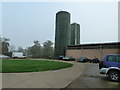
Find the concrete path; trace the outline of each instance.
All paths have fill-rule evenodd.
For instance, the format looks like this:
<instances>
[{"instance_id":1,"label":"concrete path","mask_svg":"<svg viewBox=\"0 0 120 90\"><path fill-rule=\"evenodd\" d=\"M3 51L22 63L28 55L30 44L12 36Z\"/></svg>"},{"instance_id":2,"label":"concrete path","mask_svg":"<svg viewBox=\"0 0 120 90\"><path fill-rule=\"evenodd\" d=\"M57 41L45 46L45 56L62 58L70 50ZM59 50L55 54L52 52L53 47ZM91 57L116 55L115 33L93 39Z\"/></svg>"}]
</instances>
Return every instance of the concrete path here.
<instances>
[{"instance_id":1,"label":"concrete path","mask_svg":"<svg viewBox=\"0 0 120 90\"><path fill-rule=\"evenodd\" d=\"M3 73L2 76L2 88L64 88L74 80L82 74L85 69L85 65L84 64L73 61L72 61L68 63L72 63L74 64L73 67L68 68L55 71L49 71L41 72L37 72L21 73Z\"/></svg>"}]
</instances>

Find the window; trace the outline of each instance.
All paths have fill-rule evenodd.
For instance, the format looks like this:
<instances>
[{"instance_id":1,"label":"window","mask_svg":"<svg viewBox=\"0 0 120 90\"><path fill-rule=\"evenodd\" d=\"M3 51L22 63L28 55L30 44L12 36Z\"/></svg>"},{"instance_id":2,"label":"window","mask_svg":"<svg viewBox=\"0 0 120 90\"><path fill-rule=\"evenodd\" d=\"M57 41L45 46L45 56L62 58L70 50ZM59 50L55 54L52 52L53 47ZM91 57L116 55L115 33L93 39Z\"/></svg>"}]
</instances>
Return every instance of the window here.
<instances>
[{"instance_id":1,"label":"window","mask_svg":"<svg viewBox=\"0 0 120 90\"><path fill-rule=\"evenodd\" d=\"M114 62L120 62L120 56L109 56L107 59L107 61Z\"/></svg>"}]
</instances>

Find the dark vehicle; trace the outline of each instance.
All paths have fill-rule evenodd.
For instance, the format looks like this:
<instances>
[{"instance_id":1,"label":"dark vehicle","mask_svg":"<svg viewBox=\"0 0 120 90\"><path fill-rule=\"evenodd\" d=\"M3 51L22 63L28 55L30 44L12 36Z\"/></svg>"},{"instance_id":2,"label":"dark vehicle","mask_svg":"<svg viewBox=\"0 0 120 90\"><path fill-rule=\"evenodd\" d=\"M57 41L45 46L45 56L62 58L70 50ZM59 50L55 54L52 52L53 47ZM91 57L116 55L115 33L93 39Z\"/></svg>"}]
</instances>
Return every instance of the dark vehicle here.
<instances>
[{"instance_id":1,"label":"dark vehicle","mask_svg":"<svg viewBox=\"0 0 120 90\"><path fill-rule=\"evenodd\" d=\"M63 60L68 61L74 61L76 59L72 57L63 57Z\"/></svg>"},{"instance_id":2,"label":"dark vehicle","mask_svg":"<svg viewBox=\"0 0 120 90\"><path fill-rule=\"evenodd\" d=\"M63 60L64 56L59 56L59 60Z\"/></svg>"},{"instance_id":3,"label":"dark vehicle","mask_svg":"<svg viewBox=\"0 0 120 90\"><path fill-rule=\"evenodd\" d=\"M85 57L81 57L76 60L79 62L88 62L89 60L89 59Z\"/></svg>"},{"instance_id":4,"label":"dark vehicle","mask_svg":"<svg viewBox=\"0 0 120 90\"><path fill-rule=\"evenodd\" d=\"M75 61L75 58L71 57L69 57L70 61Z\"/></svg>"},{"instance_id":5,"label":"dark vehicle","mask_svg":"<svg viewBox=\"0 0 120 90\"><path fill-rule=\"evenodd\" d=\"M96 58L91 61L94 63L99 63L99 60L100 59Z\"/></svg>"},{"instance_id":6,"label":"dark vehicle","mask_svg":"<svg viewBox=\"0 0 120 90\"><path fill-rule=\"evenodd\" d=\"M120 55L106 55L103 60L102 62L101 60L99 64L100 74L104 74L105 75L112 81L120 81Z\"/></svg>"}]
</instances>

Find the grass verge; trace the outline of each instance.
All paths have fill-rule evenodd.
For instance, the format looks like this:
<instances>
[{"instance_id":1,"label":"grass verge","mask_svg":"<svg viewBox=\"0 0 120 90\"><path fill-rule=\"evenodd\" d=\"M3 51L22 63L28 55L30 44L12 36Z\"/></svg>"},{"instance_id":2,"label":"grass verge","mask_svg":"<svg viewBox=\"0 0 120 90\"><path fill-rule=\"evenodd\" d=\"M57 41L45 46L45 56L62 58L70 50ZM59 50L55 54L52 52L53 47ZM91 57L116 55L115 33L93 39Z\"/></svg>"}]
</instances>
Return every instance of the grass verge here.
<instances>
[{"instance_id":1,"label":"grass verge","mask_svg":"<svg viewBox=\"0 0 120 90\"><path fill-rule=\"evenodd\" d=\"M41 60L26 60L28 59L22 60L18 60L14 59L16 60L12 59L14 60L10 59L3 59L2 62L2 73L12 73L27 72L35 72L44 71L57 70L73 66L73 64L62 62L53 61Z\"/></svg>"}]
</instances>

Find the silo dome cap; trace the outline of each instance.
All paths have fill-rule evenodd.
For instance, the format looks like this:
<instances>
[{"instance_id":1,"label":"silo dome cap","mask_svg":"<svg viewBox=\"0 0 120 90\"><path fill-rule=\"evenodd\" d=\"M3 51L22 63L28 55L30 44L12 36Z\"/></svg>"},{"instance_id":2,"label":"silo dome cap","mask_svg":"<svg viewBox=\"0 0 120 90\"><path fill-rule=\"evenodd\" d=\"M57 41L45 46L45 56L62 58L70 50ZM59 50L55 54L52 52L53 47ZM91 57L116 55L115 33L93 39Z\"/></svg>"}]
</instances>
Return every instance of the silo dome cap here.
<instances>
[{"instance_id":1,"label":"silo dome cap","mask_svg":"<svg viewBox=\"0 0 120 90\"><path fill-rule=\"evenodd\" d=\"M65 11L61 11L57 12L57 14L60 13L66 13L71 14L69 12Z\"/></svg>"}]
</instances>

